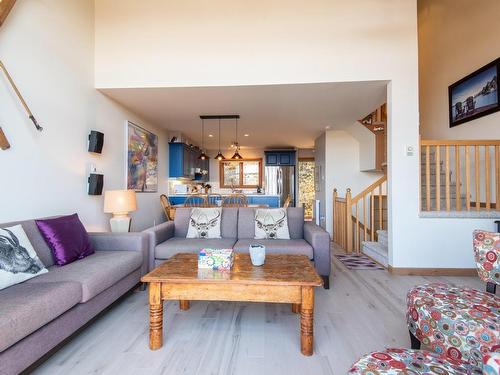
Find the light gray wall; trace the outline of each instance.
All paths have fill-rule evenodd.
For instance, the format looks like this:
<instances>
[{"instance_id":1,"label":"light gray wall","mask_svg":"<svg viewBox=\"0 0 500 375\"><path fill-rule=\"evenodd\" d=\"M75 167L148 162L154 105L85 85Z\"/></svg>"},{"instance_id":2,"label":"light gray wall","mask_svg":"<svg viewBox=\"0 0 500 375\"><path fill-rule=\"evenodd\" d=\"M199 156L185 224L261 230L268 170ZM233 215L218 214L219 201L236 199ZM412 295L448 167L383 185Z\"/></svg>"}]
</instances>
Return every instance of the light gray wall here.
<instances>
[{"instance_id":1,"label":"light gray wall","mask_svg":"<svg viewBox=\"0 0 500 375\"><path fill-rule=\"evenodd\" d=\"M126 189L125 172L126 155L125 144L125 121L130 120L151 130L159 136L159 192L138 194L138 211L133 213L132 230L140 230L162 220L163 215L159 202L159 193L165 191L168 163L166 134L109 99L94 89L94 0L67 1L57 0L38 1L18 1L0 31L0 55L43 128L41 133L35 130L4 77L0 75L0 123L12 147L6 151L0 151L1 173L0 182L0 222L63 214L78 213L84 224L90 230L107 230L109 215L103 214L103 196L90 196L86 193L88 166L92 162L104 175L104 189ZM87 137L91 128L105 133L104 149L102 155L94 155L87 152Z\"/></svg>"}]
</instances>

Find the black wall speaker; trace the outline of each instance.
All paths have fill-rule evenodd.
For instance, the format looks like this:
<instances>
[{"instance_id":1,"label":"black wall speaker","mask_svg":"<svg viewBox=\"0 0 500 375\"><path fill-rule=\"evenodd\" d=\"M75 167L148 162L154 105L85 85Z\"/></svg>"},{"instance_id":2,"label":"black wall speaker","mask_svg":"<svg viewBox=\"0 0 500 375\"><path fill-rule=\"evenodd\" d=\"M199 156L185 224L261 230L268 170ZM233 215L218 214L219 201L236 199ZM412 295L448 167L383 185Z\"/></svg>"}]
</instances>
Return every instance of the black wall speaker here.
<instances>
[{"instance_id":1,"label":"black wall speaker","mask_svg":"<svg viewBox=\"0 0 500 375\"><path fill-rule=\"evenodd\" d=\"M92 173L89 175L88 182L88 194L91 195L102 195L103 185L103 174L98 174Z\"/></svg>"},{"instance_id":2,"label":"black wall speaker","mask_svg":"<svg viewBox=\"0 0 500 375\"><path fill-rule=\"evenodd\" d=\"M88 151L90 152L97 153L101 153L102 151L104 140L104 134L100 132L92 130L89 135Z\"/></svg>"}]
</instances>

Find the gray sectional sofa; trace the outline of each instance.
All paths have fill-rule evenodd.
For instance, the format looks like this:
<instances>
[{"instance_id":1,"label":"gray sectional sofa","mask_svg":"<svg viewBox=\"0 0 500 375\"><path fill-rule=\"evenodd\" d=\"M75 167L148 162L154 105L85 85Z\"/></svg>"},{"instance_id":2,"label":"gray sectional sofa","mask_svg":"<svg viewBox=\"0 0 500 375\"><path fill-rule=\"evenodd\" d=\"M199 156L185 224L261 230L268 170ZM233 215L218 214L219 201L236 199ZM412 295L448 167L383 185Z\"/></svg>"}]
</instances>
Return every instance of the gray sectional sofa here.
<instances>
[{"instance_id":1,"label":"gray sectional sofa","mask_svg":"<svg viewBox=\"0 0 500 375\"><path fill-rule=\"evenodd\" d=\"M283 253L307 255L314 263L316 269L323 279L325 288L329 289L329 276L331 272L330 237L326 231L313 223L304 221L303 207L291 207L286 210L291 240L254 240L255 232L254 226L255 208L223 208L221 222L221 239L186 239L191 211L190 207L177 209L174 221L170 221L145 230L149 237L150 254L149 265L152 268L174 255L181 252L197 252L203 248L232 248L237 252L248 252L250 243L259 243L265 245L267 253Z\"/></svg>"},{"instance_id":2,"label":"gray sectional sofa","mask_svg":"<svg viewBox=\"0 0 500 375\"><path fill-rule=\"evenodd\" d=\"M85 258L61 267L54 265L51 252L38 230L34 220L0 224L0 228L21 224L40 259L48 269L49 272L16 285L0 290L0 375L17 374L26 369L92 319L121 296L133 288L140 282L140 277L148 271L148 236L143 233L126 233L122 234L102 233L89 233L95 253Z\"/></svg>"}]
</instances>

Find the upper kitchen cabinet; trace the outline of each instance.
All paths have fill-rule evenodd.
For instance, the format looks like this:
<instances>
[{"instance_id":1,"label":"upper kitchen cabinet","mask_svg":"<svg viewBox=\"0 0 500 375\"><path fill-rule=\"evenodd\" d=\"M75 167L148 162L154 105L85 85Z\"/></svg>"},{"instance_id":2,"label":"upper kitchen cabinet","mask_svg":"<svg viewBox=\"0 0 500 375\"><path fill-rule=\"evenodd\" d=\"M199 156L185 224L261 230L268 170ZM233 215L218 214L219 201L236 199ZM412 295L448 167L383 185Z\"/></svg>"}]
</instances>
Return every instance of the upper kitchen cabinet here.
<instances>
[{"instance_id":1,"label":"upper kitchen cabinet","mask_svg":"<svg viewBox=\"0 0 500 375\"><path fill-rule=\"evenodd\" d=\"M265 156L266 166L294 166L296 163L296 151L265 151Z\"/></svg>"},{"instance_id":2,"label":"upper kitchen cabinet","mask_svg":"<svg viewBox=\"0 0 500 375\"><path fill-rule=\"evenodd\" d=\"M200 181L208 181L209 177L209 160L199 160L198 158L200 151L197 147L193 147L182 143L169 143L169 178L183 178Z\"/></svg>"}]
</instances>

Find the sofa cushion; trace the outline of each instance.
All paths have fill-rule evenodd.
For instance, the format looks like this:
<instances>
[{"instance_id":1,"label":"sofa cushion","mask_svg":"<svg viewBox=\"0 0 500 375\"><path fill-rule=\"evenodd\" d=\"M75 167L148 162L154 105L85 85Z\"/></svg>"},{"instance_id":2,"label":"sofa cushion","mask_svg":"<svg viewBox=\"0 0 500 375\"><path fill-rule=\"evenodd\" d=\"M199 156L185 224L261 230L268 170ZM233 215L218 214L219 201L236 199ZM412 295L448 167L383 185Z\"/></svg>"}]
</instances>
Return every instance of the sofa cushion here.
<instances>
[{"instance_id":1,"label":"sofa cushion","mask_svg":"<svg viewBox=\"0 0 500 375\"><path fill-rule=\"evenodd\" d=\"M47 219L39 219L35 221L42 235L51 249L56 264L60 266L68 264L78 259L81 259L95 252L90 242L88 234L76 213L75 214Z\"/></svg>"},{"instance_id":2,"label":"sofa cushion","mask_svg":"<svg viewBox=\"0 0 500 375\"><path fill-rule=\"evenodd\" d=\"M287 215L290 237L292 239L304 239L304 234L303 230L304 226L304 210L302 206L300 207L287 207Z\"/></svg>"},{"instance_id":3,"label":"sofa cushion","mask_svg":"<svg viewBox=\"0 0 500 375\"><path fill-rule=\"evenodd\" d=\"M155 251L155 259L168 259L172 256L178 253L198 253L203 248L232 248L237 240L233 238L209 239L190 239L174 237L156 246Z\"/></svg>"},{"instance_id":4,"label":"sofa cushion","mask_svg":"<svg viewBox=\"0 0 500 375\"><path fill-rule=\"evenodd\" d=\"M39 258L46 267L54 265L54 262L51 251L40 232L34 220L27 220L25 221L21 221L6 223L1 223L0 227L3 228L21 224L27 236Z\"/></svg>"},{"instance_id":5,"label":"sofa cushion","mask_svg":"<svg viewBox=\"0 0 500 375\"><path fill-rule=\"evenodd\" d=\"M15 285L0 291L0 353L4 350L64 313L72 307L80 302L82 295L82 290L80 284L76 282L65 282L29 283L25 282L20 284Z\"/></svg>"},{"instance_id":6,"label":"sofa cushion","mask_svg":"<svg viewBox=\"0 0 500 375\"><path fill-rule=\"evenodd\" d=\"M287 212L285 208L258 208L255 212L254 227L255 225L255 239L290 239L287 216Z\"/></svg>"},{"instance_id":7,"label":"sofa cushion","mask_svg":"<svg viewBox=\"0 0 500 375\"><path fill-rule=\"evenodd\" d=\"M238 208L227 207L222 208L221 229L221 234L222 238L236 238L237 234L237 228ZM186 238L188 230L191 213L191 208L176 208L176 214L174 220L175 229L174 234L175 237L182 237Z\"/></svg>"},{"instance_id":8,"label":"sofa cushion","mask_svg":"<svg viewBox=\"0 0 500 375\"><path fill-rule=\"evenodd\" d=\"M217 239L221 238L221 223L222 207L196 207L191 210L191 214L188 227L186 238Z\"/></svg>"},{"instance_id":9,"label":"sofa cushion","mask_svg":"<svg viewBox=\"0 0 500 375\"><path fill-rule=\"evenodd\" d=\"M255 208L240 208L238 214L238 239L254 239L255 235ZM303 239L304 237L303 231L304 221L304 214L303 207L289 207L287 210L287 218L290 237L292 239Z\"/></svg>"},{"instance_id":10,"label":"sofa cushion","mask_svg":"<svg viewBox=\"0 0 500 375\"><path fill-rule=\"evenodd\" d=\"M49 282L74 281L80 283L81 287L81 298L79 302L86 302L103 291L112 286L117 282L142 266L143 260L143 256L142 252L134 251L97 251L97 252L85 258L63 266L53 266L49 268L49 272L36 278L29 280L28 283Z\"/></svg>"},{"instance_id":11,"label":"sofa cushion","mask_svg":"<svg viewBox=\"0 0 500 375\"><path fill-rule=\"evenodd\" d=\"M21 225L20 224L10 227L0 228L0 290L48 272L36 253L25 232Z\"/></svg>"},{"instance_id":12,"label":"sofa cushion","mask_svg":"<svg viewBox=\"0 0 500 375\"><path fill-rule=\"evenodd\" d=\"M264 245L266 248L266 252L271 254L278 253L301 255L305 255L312 259L313 259L313 249L309 243L302 239L278 240L269 240L239 239L234 246L234 251L242 253L248 253L250 244L254 244L256 243Z\"/></svg>"}]
</instances>

